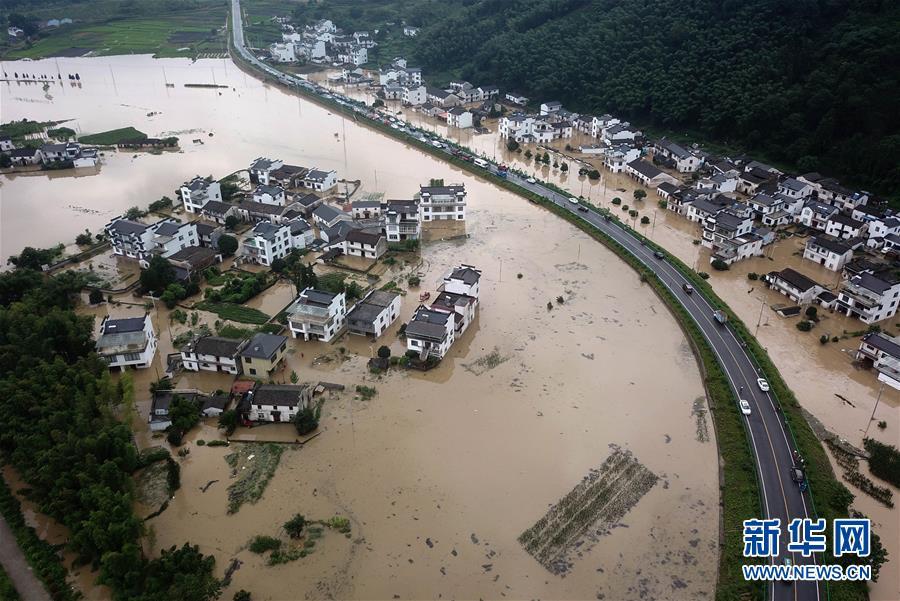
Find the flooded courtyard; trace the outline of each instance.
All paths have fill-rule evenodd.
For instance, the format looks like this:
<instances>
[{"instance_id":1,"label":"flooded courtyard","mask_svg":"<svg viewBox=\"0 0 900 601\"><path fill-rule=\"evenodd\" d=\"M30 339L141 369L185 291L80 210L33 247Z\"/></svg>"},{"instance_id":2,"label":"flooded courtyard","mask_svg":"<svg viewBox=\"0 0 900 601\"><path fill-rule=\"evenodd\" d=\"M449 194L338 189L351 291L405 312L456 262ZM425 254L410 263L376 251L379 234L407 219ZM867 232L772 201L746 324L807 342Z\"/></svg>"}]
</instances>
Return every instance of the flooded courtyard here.
<instances>
[{"instance_id":1,"label":"flooded courtyard","mask_svg":"<svg viewBox=\"0 0 900 601\"><path fill-rule=\"evenodd\" d=\"M148 552L189 541L215 556L220 575L237 559L241 563L223 597L243 587L260 599L343 598L710 598L714 594L719 526L717 453L698 369L687 342L663 304L629 267L574 227L518 197L314 105L258 83L224 61L151 60L143 56L76 60L81 88L6 85L1 89L5 119L72 119L73 130L91 132L132 125L152 135L182 135L182 153L155 155L113 153L95 176L77 178L28 176L3 179L0 203L2 255L14 254L24 245L49 246L88 228L94 231L132 205L145 206L197 174L222 177L262 155L338 171L341 178L362 180L362 192L407 199L432 177L466 184L469 197L468 238L429 242L422 249L422 290L433 289L450 267L464 261L483 270L480 315L438 368L426 373L394 371L375 377L364 364L375 351L369 340L345 337L334 345L290 341L287 367L273 379L345 384L345 392L326 398L318 438L286 449L261 499L228 515L228 489L232 472L224 457L235 449L197 444L219 438L214 421L191 433L182 462L182 485L167 510L147 523L153 527L145 542ZM611 457L625 451L656 479L643 478L632 505L598 530L571 542L565 575L549 572L519 543L519 537ZM298 512L318 521L338 515L350 518L350 538L329 533L308 556L274 567L246 548L255 535L277 536L282 524ZM153 368L133 373L139 410L146 417L149 383L162 373L162 359L186 327L173 322L159 305L151 310L161 346ZM404 351L396 331L418 305L418 289L404 296L400 318L378 343ZM210 390L229 388L231 378L207 373L183 375L175 385ZM291 298L290 286L280 284L249 304L273 315ZM143 304L91 309L116 316L142 314ZM378 393L366 402L352 393L358 384L374 387ZM230 89L200 90L182 85L214 80ZM142 447L160 443L141 430L137 436ZM54 72L56 61L36 61L30 66ZM216 316L200 313L201 323L213 323ZM264 440L266 426L249 431Z\"/></svg>"}]
</instances>

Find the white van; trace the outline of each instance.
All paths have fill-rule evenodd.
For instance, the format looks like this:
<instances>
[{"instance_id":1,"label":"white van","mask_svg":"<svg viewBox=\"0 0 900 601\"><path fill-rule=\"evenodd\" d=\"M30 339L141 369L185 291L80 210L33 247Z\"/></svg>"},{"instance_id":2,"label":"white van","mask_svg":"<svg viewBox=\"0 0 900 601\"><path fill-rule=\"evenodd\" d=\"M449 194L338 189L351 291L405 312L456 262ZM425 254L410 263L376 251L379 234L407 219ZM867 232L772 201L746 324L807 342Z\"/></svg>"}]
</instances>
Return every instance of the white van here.
<instances>
[{"instance_id":1,"label":"white van","mask_svg":"<svg viewBox=\"0 0 900 601\"><path fill-rule=\"evenodd\" d=\"M480 167L487 169L488 167L488 163L486 160L479 158L475 158L474 160L474 164Z\"/></svg>"}]
</instances>

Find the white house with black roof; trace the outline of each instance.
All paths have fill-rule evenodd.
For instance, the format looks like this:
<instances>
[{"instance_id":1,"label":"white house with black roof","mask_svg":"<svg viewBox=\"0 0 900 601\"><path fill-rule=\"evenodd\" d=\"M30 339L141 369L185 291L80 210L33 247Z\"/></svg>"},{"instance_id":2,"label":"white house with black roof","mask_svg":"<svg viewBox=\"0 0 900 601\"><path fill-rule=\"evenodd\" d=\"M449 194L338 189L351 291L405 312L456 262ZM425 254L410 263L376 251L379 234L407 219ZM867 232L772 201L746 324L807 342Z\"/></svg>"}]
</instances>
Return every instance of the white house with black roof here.
<instances>
[{"instance_id":1,"label":"white house with black roof","mask_svg":"<svg viewBox=\"0 0 900 601\"><path fill-rule=\"evenodd\" d=\"M900 281L896 281L888 277L868 272L864 272L853 277L841 287L835 306L836 311L858 319L867 324L872 324L894 316L897 312L898 304L900 300Z\"/></svg>"},{"instance_id":2,"label":"white house with black roof","mask_svg":"<svg viewBox=\"0 0 900 601\"><path fill-rule=\"evenodd\" d=\"M673 184L677 184L678 180L662 171L651 164L639 158L626 164L625 173L646 187L653 189L663 182L668 182Z\"/></svg>"},{"instance_id":3,"label":"white house with black roof","mask_svg":"<svg viewBox=\"0 0 900 601\"><path fill-rule=\"evenodd\" d=\"M202 336L190 342L180 350L183 368L190 371L219 371L235 375L241 373L242 367L239 355L248 342L247 340L233 339L215 336Z\"/></svg>"},{"instance_id":4,"label":"white house with black roof","mask_svg":"<svg viewBox=\"0 0 900 601\"><path fill-rule=\"evenodd\" d=\"M418 353L419 358L422 362L430 357L440 360L446 355L455 340L455 324L453 314L442 311L435 311L420 305L406 326L405 333L408 351Z\"/></svg>"},{"instance_id":5,"label":"white house with black roof","mask_svg":"<svg viewBox=\"0 0 900 601\"><path fill-rule=\"evenodd\" d=\"M277 224L266 221L261 221L255 225L243 240L242 249L242 256L246 259L259 264L269 266L277 259L284 258L293 247L290 226L286 223Z\"/></svg>"},{"instance_id":6,"label":"white house with black roof","mask_svg":"<svg viewBox=\"0 0 900 601\"><path fill-rule=\"evenodd\" d=\"M856 357L857 361L869 360L874 368L880 371L885 368L892 373L893 378L897 378L898 367L900 367L900 341L897 337L893 337L881 332L871 332L862 337Z\"/></svg>"},{"instance_id":7,"label":"white house with black roof","mask_svg":"<svg viewBox=\"0 0 900 601\"><path fill-rule=\"evenodd\" d=\"M280 185L273 185L259 184L253 191L252 196L252 200L259 203L282 206L286 203L286 196L285 191Z\"/></svg>"},{"instance_id":8,"label":"white house with black roof","mask_svg":"<svg viewBox=\"0 0 900 601\"><path fill-rule=\"evenodd\" d=\"M696 150L692 149L687 149L680 145L663 137L654 144L655 151L655 155L671 163L671 166L681 173L692 173L697 171L705 162L703 154Z\"/></svg>"},{"instance_id":9,"label":"white house with black roof","mask_svg":"<svg viewBox=\"0 0 900 601\"><path fill-rule=\"evenodd\" d=\"M353 307L347 315L347 326L350 333L378 338L399 316L401 305L401 298L399 294L387 291L373 290L357 303Z\"/></svg>"},{"instance_id":10,"label":"white house with black roof","mask_svg":"<svg viewBox=\"0 0 900 601\"><path fill-rule=\"evenodd\" d=\"M382 211L382 215L384 222L384 229L388 243L409 240L418 240L421 236L421 219L418 200L388 200Z\"/></svg>"},{"instance_id":11,"label":"white house with black roof","mask_svg":"<svg viewBox=\"0 0 900 601\"><path fill-rule=\"evenodd\" d=\"M822 291L827 289L805 275L791 268L786 268L780 271L773 271L765 276L765 280L769 287L799 304L804 305L814 302Z\"/></svg>"},{"instance_id":12,"label":"white house with black roof","mask_svg":"<svg viewBox=\"0 0 900 601\"><path fill-rule=\"evenodd\" d=\"M454 184L454 185L420 186L419 213L421 222L445 220L452 220L463 221L466 217L466 192L464 184Z\"/></svg>"},{"instance_id":13,"label":"white house with black roof","mask_svg":"<svg viewBox=\"0 0 900 601\"><path fill-rule=\"evenodd\" d=\"M864 235L867 229L867 224L842 213L836 213L829 218L826 224L825 233L836 238L845 240L858 238Z\"/></svg>"},{"instance_id":14,"label":"white house with black roof","mask_svg":"<svg viewBox=\"0 0 900 601\"><path fill-rule=\"evenodd\" d=\"M213 221L219 224L224 224L229 216L238 216L238 208L236 205L220 201L208 201L200 211L201 216L206 219Z\"/></svg>"},{"instance_id":15,"label":"white house with black roof","mask_svg":"<svg viewBox=\"0 0 900 601\"><path fill-rule=\"evenodd\" d=\"M853 251L852 246L844 242L823 234L824 235L814 236L808 239L804 249L803 258L812 261L821 265L832 271L840 271L853 257Z\"/></svg>"},{"instance_id":16,"label":"white house with black roof","mask_svg":"<svg viewBox=\"0 0 900 601\"><path fill-rule=\"evenodd\" d=\"M200 213L207 203L213 201L222 201L221 190L220 184L216 181L208 181L207 179L197 176L190 181L182 185L179 192L185 211L192 214Z\"/></svg>"},{"instance_id":17,"label":"white house with black roof","mask_svg":"<svg viewBox=\"0 0 900 601\"><path fill-rule=\"evenodd\" d=\"M140 317L112 319L108 316L104 317L100 325L100 334L96 344L97 353L111 367L118 367L123 372L127 366L142 369L149 368L153 361L157 348L157 338L149 314Z\"/></svg>"},{"instance_id":18,"label":"white house with black roof","mask_svg":"<svg viewBox=\"0 0 900 601\"><path fill-rule=\"evenodd\" d=\"M260 157L252 162L249 169L250 178L251 182L266 185L270 185L273 183L270 179L270 175L284 165L283 161L279 159L272 159Z\"/></svg>"},{"instance_id":19,"label":"white house with black roof","mask_svg":"<svg viewBox=\"0 0 900 601\"><path fill-rule=\"evenodd\" d=\"M151 225L119 217L105 225L105 230L115 255L136 259L145 267L153 255L168 257L185 248L200 245L196 223L183 223L171 217L162 219Z\"/></svg>"},{"instance_id":20,"label":"white house with black roof","mask_svg":"<svg viewBox=\"0 0 900 601\"><path fill-rule=\"evenodd\" d=\"M303 187L321 192L329 190L337 185L337 173L334 169L328 171L312 168L306 174L300 182Z\"/></svg>"},{"instance_id":21,"label":"white house with black roof","mask_svg":"<svg viewBox=\"0 0 900 601\"><path fill-rule=\"evenodd\" d=\"M339 243L344 253L349 256L354 256L367 259L376 260L382 256L387 252L387 244L385 236L380 232L373 232L362 229L353 229L346 234L343 240Z\"/></svg>"},{"instance_id":22,"label":"white house with black roof","mask_svg":"<svg viewBox=\"0 0 900 601\"><path fill-rule=\"evenodd\" d=\"M322 204L315 209L312 213L313 222L321 229L333 227L340 221L347 221L352 220L352 216L344 212L329 205Z\"/></svg>"},{"instance_id":23,"label":"white house with black roof","mask_svg":"<svg viewBox=\"0 0 900 601\"><path fill-rule=\"evenodd\" d=\"M240 409L246 419L263 422L290 422L298 412L308 407L312 399L313 389L307 384L295 385L263 384L259 383L253 389L247 393Z\"/></svg>"},{"instance_id":24,"label":"white house with black roof","mask_svg":"<svg viewBox=\"0 0 900 601\"><path fill-rule=\"evenodd\" d=\"M318 340L324 342L330 342L343 332L346 322L346 295L342 292L337 294L312 288L305 288L286 311L288 318L288 326L294 339L302 336L305 340Z\"/></svg>"}]
</instances>

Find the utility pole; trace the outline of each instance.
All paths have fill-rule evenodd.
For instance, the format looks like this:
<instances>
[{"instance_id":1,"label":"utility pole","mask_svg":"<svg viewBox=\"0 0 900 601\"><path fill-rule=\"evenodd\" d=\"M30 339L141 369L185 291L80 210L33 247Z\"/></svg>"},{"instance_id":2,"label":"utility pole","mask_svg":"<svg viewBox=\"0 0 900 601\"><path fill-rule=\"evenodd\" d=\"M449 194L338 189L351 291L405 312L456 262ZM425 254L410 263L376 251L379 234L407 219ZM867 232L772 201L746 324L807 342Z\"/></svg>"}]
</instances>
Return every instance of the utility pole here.
<instances>
[{"instance_id":1,"label":"utility pole","mask_svg":"<svg viewBox=\"0 0 900 601\"><path fill-rule=\"evenodd\" d=\"M765 300L764 298L760 298L761 304L761 306L757 324L756 327L754 335L755 339L757 337L759 328L760 327L763 310L765 306Z\"/></svg>"},{"instance_id":2,"label":"utility pole","mask_svg":"<svg viewBox=\"0 0 900 601\"><path fill-rule=\"evenodd\" d=\"M867 436L867 434L875 415L881 397L886 383L882 381L876 401L871 415L866 427L864 431L864 440Z\"/></svg>"}]
</instances>

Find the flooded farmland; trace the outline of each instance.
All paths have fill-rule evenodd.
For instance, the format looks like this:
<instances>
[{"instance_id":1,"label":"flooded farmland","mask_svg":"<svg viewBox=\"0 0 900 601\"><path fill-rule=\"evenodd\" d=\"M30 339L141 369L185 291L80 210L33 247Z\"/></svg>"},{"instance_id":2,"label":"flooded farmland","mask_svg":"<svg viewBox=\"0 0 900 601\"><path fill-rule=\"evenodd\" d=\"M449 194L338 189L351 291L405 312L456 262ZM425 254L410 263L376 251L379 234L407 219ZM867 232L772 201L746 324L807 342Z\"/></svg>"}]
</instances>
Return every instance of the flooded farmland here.
<instances>
[{"instance_id":1,"label":"flooded farmland","mask_svg":"<svg viewBox=\"0 0 900 601\"><path fill-rule=\"evenodd\" d=\"M87 228L95 230L131 205L145 205L197 174L222 176L261 156L279 157L291 163L337 169L342 177L362 180L362 190L404 199L431 177L465 183L470 197L466 239L428 243L422 253L423 289L432 289L450 267L462 260L484 270L479 316L438 369L425 373L395 372L373 377L364 365L375 350L367 340L351 337L331 346L291 341L287 367L273 377L286 382L293 370L302 381L344 383L346 392L326 399L318 438L285 450L262 498L228 515L232 469L224 458L234 449L196 444L219 437L212 422L191 434L182 463L182 486L166 511L149 522L148 552L189 540L217 557L220 574L236 559L242 562L224 596L244 587L260 599L493 597L583 599L710 598L715 588L718 530L718 462L696 363L685 339L665 307L625 264L573 227L517 197L309 103L260 84L224 61L155 61L141 56L59 61L60 69L80 72L82 87L2 86L4 119L75 119L73 128L87 132L134 125L152 135L182 131L183 154L113 154L95 176L78 178L32 176L3 179L1 253L11 255L25 245L47 246ZM565 577L548 572L521 544L518 538L620 448L656 478L642 480L635 504L608 523L596 541L572 540ZM317 521L340 515L350 519L350 538L328 534L308 556L274 567L246 548L255 535L277 535L281 525L297 512ZM147 388L183 326L170 323L167 310L157 307L152 311L161 349L153 368L134 373L139 407L146 416ZM176 385L206 389L227 388L231 380L216 374L188 375ZM291 291L280 286L254 305L274 314ZM231 89L184 89L182 83L213 80ZM408 319L417 304L417 291L404 297L400 320ZM142 305L94 309L119 315L141 314ZM366 402L352 394L358 383L376 388L377 394ZM397 321L382 340L398 354ZM35 61L31 67L55 72L56 61ZM157 444L144 430L137 437L142 445ZM250 431L265 441L267 426ZM480 361L495 352L503 361ZM45 220L48 228L24 227Z\"/></svg>"}]
</instances>

